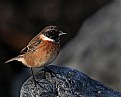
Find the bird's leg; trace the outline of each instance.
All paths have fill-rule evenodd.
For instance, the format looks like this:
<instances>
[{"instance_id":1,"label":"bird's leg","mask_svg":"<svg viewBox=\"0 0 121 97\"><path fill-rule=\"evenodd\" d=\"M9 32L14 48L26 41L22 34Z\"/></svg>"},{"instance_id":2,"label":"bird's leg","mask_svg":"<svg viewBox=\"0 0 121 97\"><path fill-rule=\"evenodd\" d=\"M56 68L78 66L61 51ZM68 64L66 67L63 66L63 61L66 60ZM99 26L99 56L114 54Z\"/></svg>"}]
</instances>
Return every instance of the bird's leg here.
<instances>
[{"instance_id":1,"label":"bird's leg","mask_svg":"<svg viewBox=\"0 0 121 97\"><path fill-rule=\"evenodd\" d=\"M30 68L31 70L32 75L34 82L36 88L36 80L34 74L32 67Z\"/></svg>"},{"instance_id":2,"label":"bird's leg","mask_svg":"<svg viewBox=\"0 0 121 97\"><path fill-rule=\"evenodd\" d=\"M34 73L32 67L30 68L31 70L32 75L34 82L36 88L37 84L42 87L39 83L35 78Z\"/></svg>"}]
</instances>

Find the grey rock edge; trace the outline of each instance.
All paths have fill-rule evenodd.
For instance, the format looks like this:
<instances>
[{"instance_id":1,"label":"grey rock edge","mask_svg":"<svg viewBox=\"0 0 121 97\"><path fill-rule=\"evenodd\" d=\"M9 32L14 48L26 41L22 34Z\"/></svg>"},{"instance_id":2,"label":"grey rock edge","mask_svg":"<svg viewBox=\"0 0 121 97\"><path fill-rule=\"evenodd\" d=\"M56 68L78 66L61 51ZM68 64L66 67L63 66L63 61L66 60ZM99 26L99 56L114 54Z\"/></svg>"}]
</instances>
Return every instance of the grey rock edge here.
<instances>
[{"instance_id":1,"label":"grey rock edge","mask_svg":"<svg viewBox=\"0 0 121 97\"><path fill-rule=\"evenodd\" d=\"M21 89L20 93L20 97L121 97L121 93L114 90L105 85L98 81L92 79L85 74L74 69L71 69L67 67L63 67L51 65L49 66L48 66L41 68L41 70L35 74L36 79L39 83L40 84L35 87L35 85L32 76L24 83Z\"/></svg>"}]
</instances>

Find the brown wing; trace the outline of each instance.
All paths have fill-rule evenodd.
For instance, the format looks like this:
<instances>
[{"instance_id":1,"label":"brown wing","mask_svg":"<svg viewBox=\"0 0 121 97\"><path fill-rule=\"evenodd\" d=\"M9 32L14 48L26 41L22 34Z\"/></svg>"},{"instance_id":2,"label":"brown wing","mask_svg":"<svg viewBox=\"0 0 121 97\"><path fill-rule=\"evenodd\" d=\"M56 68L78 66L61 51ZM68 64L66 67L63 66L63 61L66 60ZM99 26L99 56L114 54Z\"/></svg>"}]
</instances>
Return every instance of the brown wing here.
<instances>
[{"instance_id":1,"label":"brown wing","mask_svg":"<svg viewBox=\"0 0 121 97\"><path fill-rule=\"evenodd\" d=\"M24 47L20 52L20 54L22 54L26 53L28 48L26 47Z\"/></svg>"},{"instance_id":2,"label":"brown wing","mask_svg":"<svg viewBox=\"0 0 121 97\"><path fill-rule=\"evenodd\" d=\"M22 49L20 53L24 53L36 50L37 46L41 43L41 41L39 37L41 36L39 34L37 35L30 41L26 47Z\"/></svg>"}]
</instances>

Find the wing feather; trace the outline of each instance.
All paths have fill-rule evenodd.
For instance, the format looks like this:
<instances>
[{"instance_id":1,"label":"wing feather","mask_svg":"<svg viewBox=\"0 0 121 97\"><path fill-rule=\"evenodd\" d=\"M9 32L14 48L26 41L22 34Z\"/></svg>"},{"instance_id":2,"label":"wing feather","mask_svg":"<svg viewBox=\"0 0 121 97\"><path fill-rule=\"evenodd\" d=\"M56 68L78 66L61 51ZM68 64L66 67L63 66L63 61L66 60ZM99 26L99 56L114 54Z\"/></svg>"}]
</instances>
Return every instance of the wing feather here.
<instances>
[{"instance_id":1,"label":"wing feather","mask_svg":"<svg viewBox=\"0 0 121 97\"><path fill-rule=\"evenodd\" d=\"M35 51L37 47L41 42L40 35L39 34L37 35L30 41L26 47L22 49L20 53L24 53L32 51Z\"/></svg>"}]
</instances>

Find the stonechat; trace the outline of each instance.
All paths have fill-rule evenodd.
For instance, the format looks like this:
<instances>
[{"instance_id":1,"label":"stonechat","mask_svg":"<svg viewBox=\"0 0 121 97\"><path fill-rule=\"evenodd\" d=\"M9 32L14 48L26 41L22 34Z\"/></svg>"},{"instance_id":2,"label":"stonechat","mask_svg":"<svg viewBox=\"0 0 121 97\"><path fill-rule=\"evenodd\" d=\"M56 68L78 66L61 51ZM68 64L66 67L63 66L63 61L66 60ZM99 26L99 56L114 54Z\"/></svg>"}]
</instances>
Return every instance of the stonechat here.
<instances>
[{"instance_id":1,"label":"stonechat","mask_svg":"<svg viewBox=\"0 0 121 97\"><path fill-rule=\"evenodd\" d=\"M31 68L32 73L35 84L36 87L36 83L37 81L35 79L32 68L35 67L39 67L47 65L53 62L59 53L60 49L60 36L65 34L67 34L63 32L56 26L47 26L29 42L27 46L21 50L20 55L5 62L6 63L16 60L21 62L26 66Z\"/></svg>"}]
</instances>

